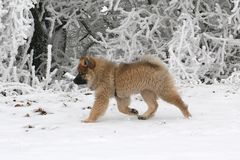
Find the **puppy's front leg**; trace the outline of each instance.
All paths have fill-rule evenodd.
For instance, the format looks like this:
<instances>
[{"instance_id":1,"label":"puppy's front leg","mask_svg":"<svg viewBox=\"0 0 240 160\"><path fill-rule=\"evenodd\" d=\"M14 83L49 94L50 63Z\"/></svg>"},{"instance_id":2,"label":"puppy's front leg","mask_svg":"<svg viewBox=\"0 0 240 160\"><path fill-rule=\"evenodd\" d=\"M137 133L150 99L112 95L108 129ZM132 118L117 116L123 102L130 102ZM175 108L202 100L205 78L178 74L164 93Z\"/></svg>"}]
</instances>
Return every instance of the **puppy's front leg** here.
<instances>
[{"instance_id":1,"label":"puppy's front leg","mask_svg":"<svg viewBox=\"0 0 240 160\"><path fill-rule=\"evenodd\" d=\"M104 114L108 106L109 100L109 98L105 96L98 96L95 101L90 113L89 117L85 120L83 122L87 123L91 123L96 121L100 116Z\"/></svg>"}]
</instances>

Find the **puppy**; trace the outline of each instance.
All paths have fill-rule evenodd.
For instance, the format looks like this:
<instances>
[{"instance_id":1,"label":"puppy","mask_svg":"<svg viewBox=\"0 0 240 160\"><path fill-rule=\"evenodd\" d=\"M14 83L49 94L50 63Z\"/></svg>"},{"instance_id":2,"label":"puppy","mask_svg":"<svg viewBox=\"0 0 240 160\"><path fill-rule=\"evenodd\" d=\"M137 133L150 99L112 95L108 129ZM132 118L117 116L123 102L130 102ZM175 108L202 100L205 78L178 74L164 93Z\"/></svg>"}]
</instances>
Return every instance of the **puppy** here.
<instances>
[{"instance_id":1,"label":"puppy","mask_svg":"<svg viewBox=\"0 0 240 160\"><path fill-rule=\"evenodd\" d=\"M91 56L82 56L80 60L78 67L78 74L74 80L74 83L79 84L87 84L90 89L95 90L95 94L96 98L94 104L92 108L89 117L83 122L95 122L100 116L104 114L107 108L110 98L114 96L116 99L119 111L125 114L132 115L137 115L139 120L145 120L153 116L157 109L158 105L157 101L158 97L169 103L174 105L180 109L185 118L191 117L188 107L183 101L177 91L174 85L172 77L163 63L159 59L149 56L147 56L136 62L132 63L125 64L125 63L120 64L116 64L110 61L104 59ZM147 111L141 115L139 115L137 110L129 107L130 101L130 95L140 93L144 100L148 106Z\"/></svg>"}]
</instances>

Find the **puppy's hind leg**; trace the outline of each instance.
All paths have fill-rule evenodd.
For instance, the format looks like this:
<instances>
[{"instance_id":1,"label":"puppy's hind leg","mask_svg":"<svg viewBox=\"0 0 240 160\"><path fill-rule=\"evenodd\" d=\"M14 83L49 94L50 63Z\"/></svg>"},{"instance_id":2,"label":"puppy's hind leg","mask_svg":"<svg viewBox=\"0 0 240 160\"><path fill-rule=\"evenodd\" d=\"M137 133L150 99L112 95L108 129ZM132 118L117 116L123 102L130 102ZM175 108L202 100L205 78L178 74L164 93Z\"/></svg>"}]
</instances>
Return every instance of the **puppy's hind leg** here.
<instances>
[{"instance_id":1,"label":"puppy's hind leg","mask_svg":"<svg viewBox=\"0 0 240 160\"><path fill-rule=\"evenodd\" d=\"M138 118L140 120L145 120L153 116L157 109L158 105L157 101L157 97L155 93L149 90L143 90L142 92L141 90L141 95L146 103L147 103L148 107L148 109L143 115L139 115Z\"/></svg>"},{"instance_id":2,"label":"puppy's hind leg","mask_svg":"<svg viewBox=\"0 0 240 160\"><path fill-rule=\"evenodd\" d=\"M159 96L164 100L169 103L174 105L179 108L182 113L183 114L185 118L187 118L191 117L191 115L189 111L188 112L188 107L183 101L180 96L177 92L177 91L173 89L174 90L170 90L166 92L160 94Z\"/></svg>"},{"instance_id":3,"label":"puppy's hind leg","mask_svg":"<svg viewBox=\"0 0 240 160\"><path fill-rule=\"evenodd\" d=\"M125 114L132 115L138 115L138 111L136 110L137 109L129 108L130 101L130 97L123 97L125 98L116 97L116 99L119 111Z\"/></svg>"}]
</instances>

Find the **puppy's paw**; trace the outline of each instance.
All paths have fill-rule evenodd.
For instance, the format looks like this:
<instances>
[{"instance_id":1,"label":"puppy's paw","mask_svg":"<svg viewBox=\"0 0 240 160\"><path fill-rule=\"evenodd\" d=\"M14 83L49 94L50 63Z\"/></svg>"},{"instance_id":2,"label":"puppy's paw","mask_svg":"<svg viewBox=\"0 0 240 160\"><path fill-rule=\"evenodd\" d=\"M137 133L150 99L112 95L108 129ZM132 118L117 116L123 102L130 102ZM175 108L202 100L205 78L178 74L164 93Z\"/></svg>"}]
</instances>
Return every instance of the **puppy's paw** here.
<instances>
[{"instance_id":1,"label":"puppy's paw","mask_svg":"<svg viewBox=\"0 0 240 160\"><path fill-rule=\"evenodd\" d=\"M189 119L193 116L189 113L185 113L187 114L184 114L184 117L187 119Z\"/></svg>"},{"instance_id":2,"label":"puppy's paw","mask_svg":"<svg viewBox=\"0 0 240 160\"><path fill-rule=\"evenodd\" d=\"M95 120L87 119L86 120L82 120L83 123L92 123L97 122Z\"/></svg>"},{"instance_id":3,"label":"puppy's paw","mask_svg":"<svg viewBox=\"0 0 240 160\"><path fill-rule=\"evenodd\" d=\"M147 120L148 118L146 116L140 115L138 117L139 120Z\"/></svg>"},{"instance_id":4,"label":"puppy's paw","mask_svg":"<svg viewBox=\"0 0 240 160\"><path fill-rule=\"evenodd\" d=\"M138 115L138 110L137 110L133 108L131 108L130 112L132 113L130 114Z\"/></svg>"},{"instance_id":5,"label":"puppy's paw","mask_svg":"<svg viewBox=\"0 0 240 160\"><path fill-rule=\"evenodd\" d=\"M186 109L183 113L183 114L186 119L190 119L192 117L191 113L187 110Z\"/></svg>"}]
</instances>

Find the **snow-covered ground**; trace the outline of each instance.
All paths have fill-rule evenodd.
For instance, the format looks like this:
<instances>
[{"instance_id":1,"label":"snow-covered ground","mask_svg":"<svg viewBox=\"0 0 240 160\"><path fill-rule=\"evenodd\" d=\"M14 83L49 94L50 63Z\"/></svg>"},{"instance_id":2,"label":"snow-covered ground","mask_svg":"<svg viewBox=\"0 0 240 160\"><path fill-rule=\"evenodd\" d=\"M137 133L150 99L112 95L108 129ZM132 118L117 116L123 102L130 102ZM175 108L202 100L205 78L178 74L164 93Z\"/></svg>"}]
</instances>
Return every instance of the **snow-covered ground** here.
<instances>
[{"instance_id":1,"label":"snow-covered ground","mask_svg":"<svg viewBox=\"0 0 240 160\"><path fill-rule=\"evenodd\" d=\"M239 160L240 154L240 90L234 90L234 87L220 85L218 86L201 86L190 88L181 88L180 91L184 101L188 104L193 117L189 120L184 119L180 112L176 107L159 100L159 108L154 118L142 122L135 117L129 117L118 112L115 100L111 100L108 110L105 115L97 123L87 124L80 122L87 117L94 99L93 93L89 91L80 93L36 93L28 95L13 97L8 97L0 96L0 160L40 160L53 159L60 160L64 159L79 160L126 160L130 159L147 160L179 160L183 159L194 160L198 159L205 160ZM141 96L137 95L132 97L132 107L137 109L142 113L146 108L146 104L142 101Z\"/></svg>"}]
</instances>

